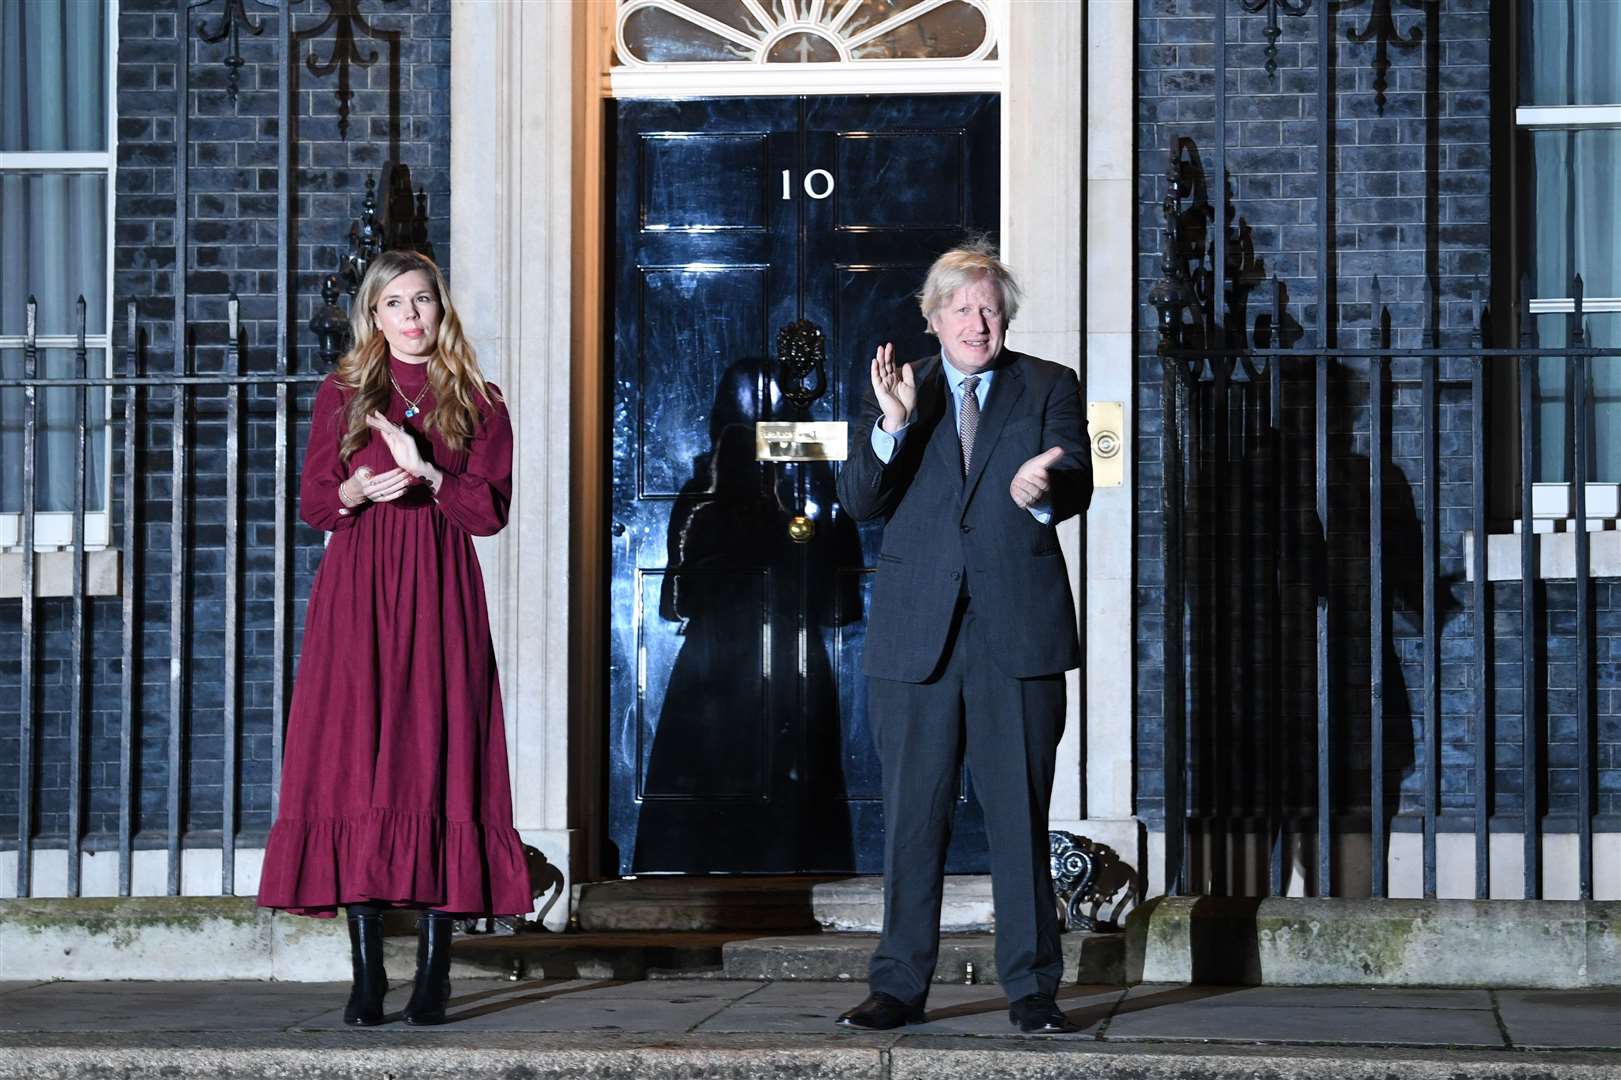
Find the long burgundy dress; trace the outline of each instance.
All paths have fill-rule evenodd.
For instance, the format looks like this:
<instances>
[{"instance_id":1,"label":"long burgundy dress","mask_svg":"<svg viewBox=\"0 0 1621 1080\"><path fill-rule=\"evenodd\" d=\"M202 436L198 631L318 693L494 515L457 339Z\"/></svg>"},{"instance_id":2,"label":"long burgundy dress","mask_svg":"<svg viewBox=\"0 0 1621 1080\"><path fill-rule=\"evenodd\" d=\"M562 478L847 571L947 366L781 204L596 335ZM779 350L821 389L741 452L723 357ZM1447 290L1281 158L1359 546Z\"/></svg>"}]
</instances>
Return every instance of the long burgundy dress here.
<instances>
[{"instance_id":1,"label":"long burgundy dress","mask_svg":"<svg viewBox=\"0 0 1621 1080\"><path fill-rule=\"evenodd\" d=\"M350 392L329 376L317 392L300 492L300 512L306 523L333 533L310 592L302 654L290 708L279 809L265 852L258 904L302 914L330 918L338 906L360 900L480 914L524 914L533 907L522 845L514 829L499 686L482 578L471 537L494 534L506 524L511 490L512 430L504 404L477 401L482 423L465 449L452 452L436 434L422 435L422 420L433 406L431 391L420 402L421 415L406 419L406 402L393 393L386 416L418 434L424 457L445 473L437 498L427 484L413 485L396 501L344 508L337 487L363 464L379 474L396 467L385 442L376 435L346 463L338 455ZM399 389L414 399L427 381L427 367L388 359Z\"/></svg>"}]
</instances>

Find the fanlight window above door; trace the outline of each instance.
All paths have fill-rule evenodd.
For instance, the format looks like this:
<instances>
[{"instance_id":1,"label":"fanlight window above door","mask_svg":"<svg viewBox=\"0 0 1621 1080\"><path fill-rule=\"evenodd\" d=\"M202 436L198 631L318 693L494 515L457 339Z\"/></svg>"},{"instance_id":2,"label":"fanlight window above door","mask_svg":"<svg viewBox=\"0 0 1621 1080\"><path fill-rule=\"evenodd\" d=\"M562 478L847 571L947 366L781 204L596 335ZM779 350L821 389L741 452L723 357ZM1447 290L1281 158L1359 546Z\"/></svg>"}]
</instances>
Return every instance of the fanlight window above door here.
<instances>
[{"instance_id":1,"label":"fanlight window above door","mask_svg":"<svg viewBox=\"0 0 1621 1080\"><path fill-rule=\"evenodd\" d=\"M973 62L997 59L995 0L621 0L616 21L616 51L619 64L632 68L678 64L840 64L923 60Z\"/></svg>"}]
</instances>

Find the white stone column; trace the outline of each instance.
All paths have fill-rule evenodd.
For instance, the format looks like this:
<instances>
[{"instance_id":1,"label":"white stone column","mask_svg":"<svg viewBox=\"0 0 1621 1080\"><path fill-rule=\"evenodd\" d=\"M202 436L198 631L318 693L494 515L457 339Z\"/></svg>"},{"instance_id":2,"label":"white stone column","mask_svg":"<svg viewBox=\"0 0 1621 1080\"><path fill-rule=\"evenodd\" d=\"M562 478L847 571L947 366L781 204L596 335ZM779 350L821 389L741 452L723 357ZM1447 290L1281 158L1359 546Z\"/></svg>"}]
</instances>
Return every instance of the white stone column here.
<instances>
[{"instance_id":1,"label":"white stone column","mask_svg":"<svg viewBox=\"0 0 1621 1080\"><path fill-rule=\"evenodd\" d=\"M1098 490L1086 518L1085 539L1077 523L1060 530L1076 587L1087 598L1083 615L1084 677L1071 675L1069 723L1061 746L1051 814L1051 827L1080 832L1115 849L1126 864L1140 867L1140 826L1133 815L1132 658L1130 424L1132 395L1132 128L1134 35L1130 0L1075 0L1066 3L1010 4L1006 43L1010 64L1004 107L1003 235L1005 255L1028 289L1028 298L1009 334L1009 346L1077 368L1089 401L1118 401L1125 406L1126 483Z\"/></svg>"},{"instance_id":2,"label":"white stone column","mask_svg":"<svg viewBox=\"0 0 1621 1080\"><path fill-rule=\"evenodd\" d=\"M1124 423L1120 439L1124 479L1120 486L1097 489L1089 516L1087 555L1086 669L1088 713L1087 808L1094 838L1104 840L1133 863L1140 854L1140 829L1133 810L1135 751L1133 740L1135 673L1133 640L1134 412L1133 283L1135 275L1133 224L1134 6L1129 0L1088 0L1086 154L1086 252L1085 256L1087 395L1090 400L1122 403Z\"/></svg>"},{"instance_id":3,"label":"white stone column","mask_svg":"<svg viewBox=\"0 0 1621 1080\"><path fill-rule=\"evenodd\" d=\"M576 844L570 816L569 670L570 426L572 4L550 3L492 4L475 0L452 0L451 281L459 312L487 374L502 388L515 423L514 509L507 529L480 547L502 680L516 827L566 878L560 900L547 911L547 925L560 929L566 923Z\"/></svg>"}]
</instances>

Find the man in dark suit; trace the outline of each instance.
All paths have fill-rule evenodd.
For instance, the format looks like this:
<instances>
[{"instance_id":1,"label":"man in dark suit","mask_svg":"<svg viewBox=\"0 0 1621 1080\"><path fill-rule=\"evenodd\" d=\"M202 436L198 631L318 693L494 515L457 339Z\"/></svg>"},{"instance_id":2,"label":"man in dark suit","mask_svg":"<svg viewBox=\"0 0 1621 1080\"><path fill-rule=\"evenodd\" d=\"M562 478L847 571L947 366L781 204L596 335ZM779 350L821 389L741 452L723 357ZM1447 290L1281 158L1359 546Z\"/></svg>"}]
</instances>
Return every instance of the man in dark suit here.
<instances>
[{"instance_id":1,"label":"man in dark suit","mask_svg":"<svg viewBox=\"0 0 1621 1080\"><path fill-rule=\"evenodd\" d=\"M1076 1030L1054 1002L1063 967L1046 837L1054 764L1065 715L1064 672L1079 665L1077 613L1054 526L1087 508L1092 490L1089 449L1076 374L1066 367L1003 349L1004 334L1021 298L1016 281L987 244L971 244L946 253L932 266L919 300L925 319L941 343L941 354L896 367L891 344L878 348L837 489L842 504L855 519L885 522L868 617L863 669L869 680L871 721L882 768L886 823L884 928L869 966L870 997L838 1019L843 1026L883 1030L921 1021L938 954L944 860L963 758L985 817L991 857L997 966L1014 1025L1027 1033Z\"/></svg>"}]
</instances>

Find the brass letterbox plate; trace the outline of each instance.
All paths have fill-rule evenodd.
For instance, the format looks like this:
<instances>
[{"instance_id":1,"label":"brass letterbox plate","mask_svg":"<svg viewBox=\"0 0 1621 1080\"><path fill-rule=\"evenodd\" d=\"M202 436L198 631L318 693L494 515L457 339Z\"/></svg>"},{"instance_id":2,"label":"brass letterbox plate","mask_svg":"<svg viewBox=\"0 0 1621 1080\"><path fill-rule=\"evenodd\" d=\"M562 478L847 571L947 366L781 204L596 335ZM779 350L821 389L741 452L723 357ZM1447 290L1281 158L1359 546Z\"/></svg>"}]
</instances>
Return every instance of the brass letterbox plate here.
<instances>
[{"instance_id":1,"label":"brass letterbox plate","mask_svg":"<svg viewBox=\"0 0 1621 1080\"><path fill-rule=\"evenodd\" d=\"M758 461L804 462L811 461L841 461L847 458L847 423L832 421L804 422L769 421L756 423L756 457Z\"/></svg>"},{"instance_id":2,"label":"brass letterbox plate","mask_svg":"<svg viewBox=\"0 0 1621 1080\"><path fill-rule=\"evenodd\" d=\"M1091 442L1094 487L1117 487L1123 485L1124 457L1123 451L1124 407L1123 402L1091 401L1087 403L1088 431Z\"/></svg>"}]
</instances>

